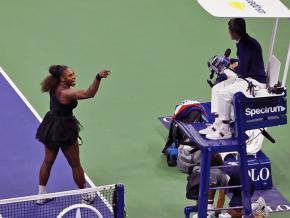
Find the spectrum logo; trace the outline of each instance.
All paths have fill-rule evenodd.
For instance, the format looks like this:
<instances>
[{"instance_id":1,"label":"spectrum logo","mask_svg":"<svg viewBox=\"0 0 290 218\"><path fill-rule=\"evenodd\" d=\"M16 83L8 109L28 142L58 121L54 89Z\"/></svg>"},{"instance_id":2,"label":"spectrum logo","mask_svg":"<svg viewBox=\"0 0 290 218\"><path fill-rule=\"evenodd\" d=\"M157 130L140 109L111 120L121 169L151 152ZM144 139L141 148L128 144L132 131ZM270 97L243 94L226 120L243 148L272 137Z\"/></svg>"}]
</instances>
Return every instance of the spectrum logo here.
<instances>
[{"instance_id":1,"label":"spectrum logo","mask_svg":"<svg viewBox=\"0 0 290 218\"><path fill-rule=\"evenodd\" d=\"M249 116L253 117L255 115L262 114L273 113L277 113L282 112L286 110L286 108L282 106L276 106L272 107L268 107L258 108L254 109L248 108L245 109L245 113L248 117Z\"/></svg>"}]
</instances>

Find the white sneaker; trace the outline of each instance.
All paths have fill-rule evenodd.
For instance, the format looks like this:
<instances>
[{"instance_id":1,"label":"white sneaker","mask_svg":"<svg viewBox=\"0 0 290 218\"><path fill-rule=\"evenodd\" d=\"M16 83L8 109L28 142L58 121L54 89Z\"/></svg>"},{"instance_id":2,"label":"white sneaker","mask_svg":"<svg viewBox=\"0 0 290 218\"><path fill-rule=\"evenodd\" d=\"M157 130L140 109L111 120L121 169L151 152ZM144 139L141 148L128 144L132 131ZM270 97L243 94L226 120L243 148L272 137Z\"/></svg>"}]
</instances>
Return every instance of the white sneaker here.
<instances>
[{"instance_id":1,"label":"white sneaker","mask_svg":"<svg viewBox=\"0 0 290 218\"><path fill-rule=\"evenodd\" d=\"M42 205L48 202L53 200L55 198L46 198L44 199L40 199L36 200L36 204L41 205Z\"/></svg>"},{"instance_id":2,"label":"white sneaker","mask_svg":"<svg viewBox=\"0 0 290 218\"><path fill-rule=\"evenodd\" d=\"M267 205L263 197L259 197L259 198L256 202L255 201L252 205L253 214L256 215L261 215L266 218L267 217L269 216L269 208L268 210Z\"/></svg>"},{"instance_id":3,"label":"white sneaker","mask_svg":"<svg viewBox=\"0 0 290 218\"><path fill-rule=\"evenodd\" d=\"M228 139L232 138L232 134L231 129L229 124L222 124L217 130L213 132L206 135L206 138L212 140L217 140Z\"/></svg>"},{"instance_id":4,"label":"white sneaker","mask_svg":"<svg viewBox=\"0 0 290 218\"><path fill-rule=\"evenodd\" d=\"M84 204L88 204L88 205L92 204L95 200L96 196L96 193L94 192L90 192L92 193L86 193L82 194L82 203Z\"/></svg>"},{"instance_id":5,"label":"white sneaker","mask_svg":"<svg viewBox=\"0 0 290 218\"><path fill-rule=\"evenodd\" d=\"M222 123L220 120L216 119L215 118L215 122L206 128L199 131L199 134L204 135L206 135L216 131Z\"/></svg>"},{"instance_id":6,"label":"white sneaker","mask_svg":"<svg viewBox=\"0 0 290 218\"><path fill-rule=\"evenodd\" d=\"M219 214L218 218L231 218L232 216L231 215L227 213L222 213L224 214Z\"/></svg>"}]
</instances>

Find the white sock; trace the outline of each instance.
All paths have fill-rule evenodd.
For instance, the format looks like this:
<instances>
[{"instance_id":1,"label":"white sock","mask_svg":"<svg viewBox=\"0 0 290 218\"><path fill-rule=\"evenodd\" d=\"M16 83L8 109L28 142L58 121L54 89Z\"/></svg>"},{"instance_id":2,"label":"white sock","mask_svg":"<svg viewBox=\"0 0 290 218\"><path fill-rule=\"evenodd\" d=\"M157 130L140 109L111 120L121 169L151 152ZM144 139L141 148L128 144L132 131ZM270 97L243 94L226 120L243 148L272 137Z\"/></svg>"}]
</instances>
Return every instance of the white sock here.
<instances>
[{"instance_id":1,"label":"white sock","mask_svg":"<svg viewBox=\"0 0 290 218\"><path fill-rule=\"evenodd\" d=\"M223 121L218 118L215 118L214 124L216 124L214 125L218 127L221 126L223 122L221 122Z\"/></svg>"},{"instance_id":2,"label":"white sock","mask_svg":"<svg viewBox=\"0 0 290 218\"><path fill-rule=\"evenodd\" d=\"M208 211L207 213L208 217L212 217L213 214L215 214L215 211ZM208 206L208 210L213 209L214 209L214 208L213 204L208 203L208 204L207 208Z\"/></svg>"},{"instance_id":3,"label":"white sock","mask_svg":"<svg viewBox=\"0 0 290 218\"><path fill-rule=\"evenodd\" d=\"M213 204L214 203L210 204L212 203L208 203L208 209L214 209Z\"/></svg>"},{"instance_id":4,"label":"white sock","mask_svg":"<svg viewBox=\"0 0 290 218\"><path fill-rule=\"evenodd\" d=\"M43 194L47 193L46 190L46 186L39 185L39 193L37 194Z\"/></svg>"}]
</instances>

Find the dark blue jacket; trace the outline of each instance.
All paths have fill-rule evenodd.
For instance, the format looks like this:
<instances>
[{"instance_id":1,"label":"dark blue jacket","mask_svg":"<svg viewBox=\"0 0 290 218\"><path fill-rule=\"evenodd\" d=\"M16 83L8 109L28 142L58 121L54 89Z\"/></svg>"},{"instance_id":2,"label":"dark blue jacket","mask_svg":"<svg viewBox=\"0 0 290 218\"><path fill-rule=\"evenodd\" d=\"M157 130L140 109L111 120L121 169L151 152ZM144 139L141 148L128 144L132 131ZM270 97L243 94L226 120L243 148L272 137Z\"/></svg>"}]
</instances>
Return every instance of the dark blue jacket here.
<instances>
[{"instance_id":1,"label":"dark blue jacket","mask_svg":"<svg viewBox=\"0 0 290 218\"><path fill-rule=\"evenodd\" d=\"M258 41L247 34L241 38L237 44L237 55L239 60L239 64L237 68L235 68L235 72L242 78L245 78L250 77L262 83L266 83L266 75L263 58L262 51L262 49Z\"/></svg>"}]
</instances>

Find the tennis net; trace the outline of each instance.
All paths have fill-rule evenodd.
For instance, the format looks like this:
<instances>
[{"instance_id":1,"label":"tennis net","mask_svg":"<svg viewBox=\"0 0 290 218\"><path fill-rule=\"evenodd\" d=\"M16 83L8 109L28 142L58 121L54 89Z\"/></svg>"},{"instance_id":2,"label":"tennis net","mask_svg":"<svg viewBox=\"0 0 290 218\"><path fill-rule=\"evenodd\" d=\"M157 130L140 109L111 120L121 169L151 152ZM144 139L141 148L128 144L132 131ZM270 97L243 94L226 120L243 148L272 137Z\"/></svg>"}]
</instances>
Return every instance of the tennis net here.
<instances>
[{"instance_id":1,"label":"tennis net","mask_svg":"<svg viewBox=\"0 0 290 218\"><path fill-rule=\"evenodd\" d=\"M78 218L94 217L101 218L124 218L124 186L121 184L117 184L77 190L39 195L7 199L0 200L0 218L49 218L53 217L62 218L67 218L71 217Z\"/></svg>"}]
</instances>

